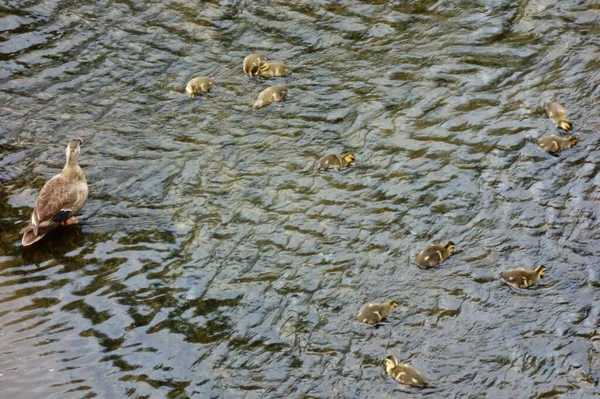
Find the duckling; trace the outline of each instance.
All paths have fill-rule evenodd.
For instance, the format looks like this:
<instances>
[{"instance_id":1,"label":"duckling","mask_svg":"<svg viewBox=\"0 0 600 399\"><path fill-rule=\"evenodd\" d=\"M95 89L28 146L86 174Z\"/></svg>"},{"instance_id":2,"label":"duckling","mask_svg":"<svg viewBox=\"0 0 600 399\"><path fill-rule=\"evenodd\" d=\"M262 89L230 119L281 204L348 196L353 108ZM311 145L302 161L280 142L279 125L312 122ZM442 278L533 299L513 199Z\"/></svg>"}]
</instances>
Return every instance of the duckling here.
<instances>
[{"instance_id":1,"label":"duckling","mask_svg":"<svg viewBox=\"0 0 600 399\"><path fill-rule=\"evenodd\" d=\"M78 138L70 141L66 149L66 163L62 171L47 182L41 190L27 227L21 230L23 246L28 246L40 240L48 233L61 225L66 226L79 223L75 216L86 202L88 195L88 187L83 169L77 164L77 159L80 153L80 147L83 140Z\"/></svg>"},{"instance_id":2,"label":"duckling","mask_svg":"<svg viewBox=\"0 0 600 399\"><path fill-rule=\"evenodd\" d=\"M416 262L418 265L429 268L439 265L443 261L449 257L452 253L454 251L455 245L451 240L442 246L435 244L428 245L417 255Z\"/></svg>"},{"instance_id":3,"label":"duckling","mask_svg":"<svg viewBox=\"0 0 600 399\"><path fill-rule=\"evenodd\" d=\"M538 265L535 270L521 268L515 269L511 269L501 273L501 277L504 281L510 285L520 288L527 288L539 282L539 281L544 275L547 268L543 265Z\"/></svg>"},{"instance_id":4,"label":"duckling","mask_svg":"<svg viewBox=\"0 0 600 399\"><path fill-rule=\"evenodd\" d=\"M287 95L288 89L283 86L279 85L275 85L264 90L259 94L258 98L253 105L253 109L259 109L267 106L274 102L279 102L285 99Z\"/></svg>"},{"instance_id":5,"label":"duckling","mask_svg":"<svg viewBox=\"0 0 600 399\"><path fill-rule=\"evenodd\" d=\"M555 102L550 102L545 108L547 115L552 119L556 126L556 127L561 129L565 131L568 131L572 129L572 122L567 119L567 111L564 107L559 104Z\"/></svg>"},{"instance_id":6,"label":"duckling","mask_svg":"<svg viewBox=\"0 0 600 399\"><path fill-rule=\"evenodd\" d=\"M330 169L332 168L338 171L343 167L351 167L355 160L354 154L348 153L347 155L341 156L337 154L329 154L323 157L318 161L317 165L317 169Z\"/></svg>"},{"instance_id":7,"label":"duckling","mask_svg":"<svg viewBox=\"0 0 600 399\"><path fill-rule=\"evenodd\" d=\"M358 321L365 323L374 324L379 322L388 316L389 316L393 309L398 306L398 302L393 300L387 303L369 303L361 307L357 316Z\"/></svg>"},{"instance_id":8,"label":"duckling","mask_svg":"<svg viewBox=\"0 0 600 399\"><path fill-rule=\"evenodd\" d=\"M216 83L216 79L208 77L197 77L190 80L187 84L186 88L186 92L193 98L202 93L209 92L214 84Z\"/></svg>"},{"instance_id":9,"label":"duckling","mask_svg":"<svg viewBox=\"0 0 600 399\"><path fill-rule=\"evenodd\" d=\"M251 77L257 75L260 69L267 61L266 57L258 53L254 53L249 55L244 59L243 64L243 70L245 74Z\"/></svg>"},{"instance_id":10,"label":"duckling","mask_svg":"<svg viewBox=\"0 0 600 399\"><path fill-rule=\"evenodd\" d=\"M264 77L284 77L288 75L292 70L284 63L280 62L273 62L271 63L266 63L262 65L259 69L259 74Z\"/></svg>"},{"instance_id":11,"label":"duckling","mask_svg":"<svg viewBox=\"0 0 600 399\"><path fill-rule=\"evenodd\" d=\"M541 138L538 140L538 144L541 148L547 152L552 153L557 153L570 148L578 142L574 135L567 138L565 138L555 135L550 135Z\"/></svg>"},{"instance_id":12,"label":"duckling","mask_svg":"<svg viewBox=\"0 0 600 399\"><path fill-rule=\"evenodd\" d=\"M387 373L398 382L402 384L422 388L427 386L429 382L419 371L410 365L398 363L397 359L391 355L386 357L385 364Z\"/></svg>"}]
</instances>

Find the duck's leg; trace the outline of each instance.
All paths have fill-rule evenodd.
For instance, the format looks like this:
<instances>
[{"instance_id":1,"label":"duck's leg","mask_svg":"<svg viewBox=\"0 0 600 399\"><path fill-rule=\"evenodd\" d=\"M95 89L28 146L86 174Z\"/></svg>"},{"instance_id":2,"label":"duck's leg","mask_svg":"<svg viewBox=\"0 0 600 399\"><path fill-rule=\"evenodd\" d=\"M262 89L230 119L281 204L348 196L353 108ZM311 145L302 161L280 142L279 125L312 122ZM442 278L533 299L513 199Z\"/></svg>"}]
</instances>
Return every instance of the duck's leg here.
<instances>
[{"instance_id":1,"label":"duck's leg","mask_svg":"<svg viewBox=\"0 0 600 399\"><path fill-rule=\"evenodd\" d=\"M61 223L62 226L68 226L77 224L80 222L73 216L68 219L62 222Z\"/></svg>"}]
</instances>

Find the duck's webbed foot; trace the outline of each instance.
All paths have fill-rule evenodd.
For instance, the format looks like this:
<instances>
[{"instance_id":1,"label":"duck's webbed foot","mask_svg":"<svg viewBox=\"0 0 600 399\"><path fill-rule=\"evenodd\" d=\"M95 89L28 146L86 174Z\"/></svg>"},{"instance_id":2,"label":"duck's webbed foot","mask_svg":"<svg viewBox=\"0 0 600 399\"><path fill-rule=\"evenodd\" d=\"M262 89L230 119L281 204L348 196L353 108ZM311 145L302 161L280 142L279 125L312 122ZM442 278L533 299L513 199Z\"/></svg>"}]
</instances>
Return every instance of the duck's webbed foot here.
<instances>
[{"instance_id":1,"label":"duck's webbed foot","mask_svg":"<svg viewBox=\"0 0 600 399\"><path fill-rule=\"evenodd\" d=\"M70 217L70 218L62 222L61 223L62 226L68 226L77 224L80 222L74 217Z\"/></svg>"}]
</instances>

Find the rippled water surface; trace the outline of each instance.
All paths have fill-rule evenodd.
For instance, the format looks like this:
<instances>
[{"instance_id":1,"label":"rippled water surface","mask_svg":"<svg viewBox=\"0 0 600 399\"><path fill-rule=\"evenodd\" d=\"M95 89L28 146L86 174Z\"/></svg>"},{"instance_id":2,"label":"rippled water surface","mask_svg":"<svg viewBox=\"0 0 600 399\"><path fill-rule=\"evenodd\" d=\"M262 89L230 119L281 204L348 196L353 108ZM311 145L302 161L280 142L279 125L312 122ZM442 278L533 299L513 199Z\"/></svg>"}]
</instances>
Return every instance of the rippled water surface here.
<instances>
[{"instance_id":1,"label":"rippled water surface","mask_svg":"<svg viewBox=\"0 0 600 399\"><path fill-rule=\"evenodd\" d=\"M0 0L0 389L2 398L401 398L589 398L600 395L600 240L598 165L600 161L600 5L592 1L325 1L141 0L113 1ZM63 228L24 250L18 233L30 215L40 187L64 165L64 147L76 136L85 140L80 159L91 189L78 226ZM574 122L577 146L555 157L537 147L536 138L557 131L540 106L553 98L567 107ZM388 353L413 364L435 383L423 391L403 387L384 374L383 361ZM293 75L264 81L242 75L242 58L254 50L292 66ZM499 283L498 273L513 266L534 267L542 263L549 269L541 284L523 293ZM362 303L391 299L402 302L386 324L375 329L352 319ZM457 253L436 270L419 270L412 260L427 243L455 241ZM356 166L341 173L313 173L313 161L328 152L356 153ZM261 89L278 82L290 88L286 102L254 112L250 106ZM192 100L183 93L187 80L197 75L213 75L218 83L208 97Z\"/></svg>"}]
</instances>

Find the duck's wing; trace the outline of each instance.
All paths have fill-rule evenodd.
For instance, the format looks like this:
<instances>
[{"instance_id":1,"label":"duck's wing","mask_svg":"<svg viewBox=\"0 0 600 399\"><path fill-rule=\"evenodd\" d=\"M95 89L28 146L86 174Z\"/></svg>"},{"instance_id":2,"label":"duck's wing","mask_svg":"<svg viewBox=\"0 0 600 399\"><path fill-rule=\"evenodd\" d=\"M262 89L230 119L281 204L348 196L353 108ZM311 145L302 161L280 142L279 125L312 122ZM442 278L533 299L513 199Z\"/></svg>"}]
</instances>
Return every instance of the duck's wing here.
<instances>
[{"instance_id":1,"label":"duck's wing","mask_svg":"<svg viewBox=\"0 0 600 399\"><path fill-rule=\"evenodd\" d=\"M411 366L407 364L402 364L397 367L398 372L395 379L400 382L406 385L410 385L418 387L426 387L429 382L418 370Z\"/></svg>"},{"instance_id":2,"label":"duck's wing","mask_svg":"<svg viewBox=\"0 0 600 399\"><path fill-rule=\"evenodd\" d=\"M72 207L77 203L78 197L77 191L69 181L60 173L47 182L42 189L30 218L28 226L20 232L24 234L23 239L23 245L30 245L42 238L47 233L56 228L61 222L66 220L71 217L76 210Z\"/></svg>"}]
</instances>

